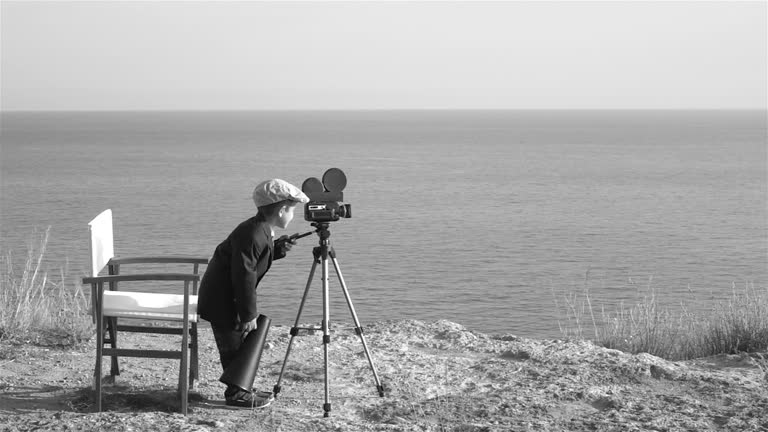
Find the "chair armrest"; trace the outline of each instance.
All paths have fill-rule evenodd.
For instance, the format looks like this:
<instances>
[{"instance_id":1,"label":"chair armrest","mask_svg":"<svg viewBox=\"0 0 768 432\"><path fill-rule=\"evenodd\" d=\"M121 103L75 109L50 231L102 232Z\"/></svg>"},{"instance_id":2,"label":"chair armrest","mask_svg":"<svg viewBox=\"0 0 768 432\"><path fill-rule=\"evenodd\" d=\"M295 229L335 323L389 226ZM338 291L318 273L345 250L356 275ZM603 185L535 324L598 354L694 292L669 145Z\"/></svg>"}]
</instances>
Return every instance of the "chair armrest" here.
<instances>
[{"instance_id":1,"label":"chair armrest","mask_svg":"<svg viewBox=\"0 0 768 432\"><path fill-rule=\"evenodd\" d=\"M91 284L130 281L183 281L196 282L200 280L200 275L194 274L170 273L148 273L143 274L130 274L114 275L91 277L83 277L83 284Z\"/></svg>"},{"instance_id":2,"label":"chair armrest","mask_svg":"<svg viewBox=\"0 0 768 432\"><path fill-rule=\"evenodd\" d=\"M111 265L132 264L149 263L156 263L160 264L169 263L194 264L208 264L208 258L189 256L148 256L146 257L142 256L140 257L115 257L111 258L108 264Z\"/></svg>"}]
</instances>

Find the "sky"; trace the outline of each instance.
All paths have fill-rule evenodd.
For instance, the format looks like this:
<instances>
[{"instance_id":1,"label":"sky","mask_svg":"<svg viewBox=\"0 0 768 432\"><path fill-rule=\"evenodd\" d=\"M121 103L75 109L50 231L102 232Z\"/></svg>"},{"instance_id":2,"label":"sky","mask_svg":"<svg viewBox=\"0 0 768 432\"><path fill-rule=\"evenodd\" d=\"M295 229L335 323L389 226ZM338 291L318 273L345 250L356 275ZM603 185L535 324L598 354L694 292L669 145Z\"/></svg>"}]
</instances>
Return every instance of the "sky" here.
<instances>
[{"instance_id":1,"label":"sky","mask_svg":"<svg viewBox=\"0 0 768 432\"><path fill-rule=\"evenodd\" d=\"M651 2L645 1L551 2L392 2L235 2L129 1L50 2L1 0L0 5L0 110L215 110L330 109L767 109L768 2Z\"/></svg>"}]
</instances>

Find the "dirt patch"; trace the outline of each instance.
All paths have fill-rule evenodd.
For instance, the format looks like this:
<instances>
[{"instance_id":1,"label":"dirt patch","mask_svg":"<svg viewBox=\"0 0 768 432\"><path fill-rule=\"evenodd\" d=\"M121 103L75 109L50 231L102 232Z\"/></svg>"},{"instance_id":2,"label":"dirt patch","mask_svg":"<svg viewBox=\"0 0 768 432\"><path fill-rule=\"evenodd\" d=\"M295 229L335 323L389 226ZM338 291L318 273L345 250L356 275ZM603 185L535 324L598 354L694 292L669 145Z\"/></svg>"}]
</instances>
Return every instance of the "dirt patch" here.
<instances>
[{"instance_id":1,"label":"dirt patch","mask_svg":"<svg viewBox=\"0 0 768 432\"><path fill-rule=\"evenodd\" d=\"M160 430L203 431L461 431L712 430L768 430L768 377L765 360L756 355L721 356L685 362L670 362L646 354L632 355L599 347L585 341L538 340L473 332L449 321L425 322L408 320L373 323L364 331L386 394L380 398L360 340L352 329L337 324L331 339L329 364L331 417L323 418L324 382L322 334L296 337L278 399L269 407L256 410L230 408L222 404L223 385L217 381L221 371L210 328L201 328L200 380L190 398L190 415L179 415L176 391L178 364L173 360L121 359L121 375L105 388L104 412L95 413L91 386L95 348L92 343L66 350L26 345L0 345L0 431L55 430L153 431ZM289 336L287 327L272 327L255 386L271 391L281 368ZM163 340L172 348L173 338L132 334L123 339L129 344L142 345Z\"/></svg>"}]
</instances>

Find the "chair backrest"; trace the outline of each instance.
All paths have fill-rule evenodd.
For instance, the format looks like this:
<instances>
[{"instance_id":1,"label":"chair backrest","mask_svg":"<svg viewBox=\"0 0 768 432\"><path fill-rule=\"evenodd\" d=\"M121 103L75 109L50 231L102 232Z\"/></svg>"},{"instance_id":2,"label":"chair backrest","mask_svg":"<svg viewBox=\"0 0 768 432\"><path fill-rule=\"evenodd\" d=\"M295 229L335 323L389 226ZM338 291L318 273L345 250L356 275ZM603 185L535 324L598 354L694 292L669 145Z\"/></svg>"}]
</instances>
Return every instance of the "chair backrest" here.
<instances>
[{"instance_id":1,"label":"chair backrest","mask_svg":"<svg viewBox=\"0 0 768 432\"><path fill-rule=\"evenodd\" d=\"M107 209L93 219L89 222L90 242L91 270L91 277L97 277L101 271L114 256L113 239L112 216L111 209Z\"/></svg>"}]
</instances>

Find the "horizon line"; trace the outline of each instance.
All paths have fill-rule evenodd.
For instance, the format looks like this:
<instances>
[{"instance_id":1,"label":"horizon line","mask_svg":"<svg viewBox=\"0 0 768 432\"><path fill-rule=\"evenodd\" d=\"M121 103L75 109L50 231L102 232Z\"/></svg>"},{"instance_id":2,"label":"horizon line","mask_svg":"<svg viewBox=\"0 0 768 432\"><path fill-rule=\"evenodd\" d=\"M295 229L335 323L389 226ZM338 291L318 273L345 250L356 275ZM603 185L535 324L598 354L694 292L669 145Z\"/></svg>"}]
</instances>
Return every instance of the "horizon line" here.
<instances>
[{"instance_id":1,"label":"horizon line","mask_svg":"<svg viewBox=\"0 0 768 432\"><path fill-rule=\"evenodd\" d=\"M125 113L129 112L133 113L142 112L150 113L175 112L200 113L210 113L219 112L223 113L254 112L405 112L464 111L502 112L515 111L584 111L588 112L621 111L717 111L764 112L768 111L768 107L752 108L703 108L696 108L276 108L272 109L266 108L242 109L10 109L0 109L0 114L5 113Z\"/></svg>"}]
</instances>

